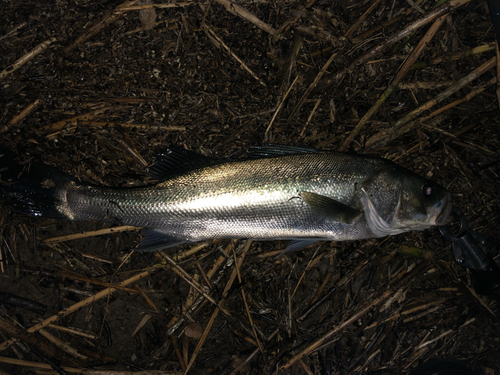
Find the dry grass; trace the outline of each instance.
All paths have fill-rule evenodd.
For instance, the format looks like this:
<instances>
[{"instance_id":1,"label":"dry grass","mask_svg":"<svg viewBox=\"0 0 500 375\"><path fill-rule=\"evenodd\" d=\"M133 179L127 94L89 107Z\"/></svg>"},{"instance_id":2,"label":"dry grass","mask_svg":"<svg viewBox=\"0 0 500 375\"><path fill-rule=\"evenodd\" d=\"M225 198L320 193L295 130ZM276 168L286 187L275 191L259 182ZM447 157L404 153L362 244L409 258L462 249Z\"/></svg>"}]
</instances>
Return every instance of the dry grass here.
<instances>
[{"instance_id":1,"label":"dry grass","mask_svg":"<svg viewBox=\"0 0 500 375\"><path fill-rule=\"evenodd\" d=\"M212 156L228 156L249 146L268 142L381 155L447 186L475 229L491 241L491 256L498 256L499 203L498 198L499 149L496 48L486 1L452 0L438 7L426 0L334 1L190 1L153 4L149 1L108 2L63 0L56 2L20 1L4 2L0 14L0 141L27 158L39 159L86 181L113 186L127 186L143 182L145 168L162 145L177 145ZM0 294L0 368L7 373L162 374L192 373L237 374L404 374L419 363L432 358L457 358L496 374L500 373L498 306L492 298L475 295L470 273L454 264L450 247L435 230L361 242L318 244L275 261L275 255L287 245L283 242L217 241L156 253L130 253L138 238L136 231L114 233L101 223L71 223L23 217L3 208L0 217L0 292L15 295ZM95 230L102 236L77 235Z\"/></svg>"}]
</instances>

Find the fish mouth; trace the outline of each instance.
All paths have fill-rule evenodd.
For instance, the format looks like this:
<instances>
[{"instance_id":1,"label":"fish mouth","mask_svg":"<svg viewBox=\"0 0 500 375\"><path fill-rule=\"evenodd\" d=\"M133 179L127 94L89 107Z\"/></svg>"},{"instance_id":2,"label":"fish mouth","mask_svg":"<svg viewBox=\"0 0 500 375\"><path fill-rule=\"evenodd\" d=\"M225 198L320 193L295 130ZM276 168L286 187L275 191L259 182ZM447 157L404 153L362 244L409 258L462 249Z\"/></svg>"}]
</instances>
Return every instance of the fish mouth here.
<instances>
[{"instance_id":1,"label":"fish mouth","mask_svg":"<svg viewBox=\"0 0 500 375\"><path fill-rule=\"evenodd\" d=\"M452 210L453 205L452 202L451 195L448 191L448 194L443 199L444 203L444 207L443 208L437 217L435 222L437 226L442 226L447 224L448 218Z\"/></svg>"}]
</instances>

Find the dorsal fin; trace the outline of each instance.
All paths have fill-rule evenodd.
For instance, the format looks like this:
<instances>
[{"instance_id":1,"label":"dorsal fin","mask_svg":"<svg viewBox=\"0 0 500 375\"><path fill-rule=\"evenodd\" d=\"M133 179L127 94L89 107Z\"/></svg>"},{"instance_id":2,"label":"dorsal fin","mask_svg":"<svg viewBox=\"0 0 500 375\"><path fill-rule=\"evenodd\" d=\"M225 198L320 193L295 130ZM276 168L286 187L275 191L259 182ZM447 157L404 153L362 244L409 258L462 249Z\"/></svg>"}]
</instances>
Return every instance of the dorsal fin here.
<instances>
[{"instance_id":1,"label":"dorsal fin","mask_svg":"<svg viewBox=\"0 0 500 375\"><path fill-rule=\"evenodd\" d=\"M156 157L153 164L148 171L148 176L154 179L162 181L166 179L189 171L219 163L224 160L205 156L192 151L181 148L171 147L161 151Z\"/></svg>"},{"instance_id":2,"label":"dorsal fin","mask_svg":"<svg viewBox=\"0 0 500 375\"><path fill-rule=\"evenodd\" d=\"M288 146L284 145L272 144L265 144L261 146L256 146L249 148L249 158L260 158L281 156L290 155L302 154L307 153L316 153L319 151L317 149L310 147Z\"/></svg>"}]
</instances>

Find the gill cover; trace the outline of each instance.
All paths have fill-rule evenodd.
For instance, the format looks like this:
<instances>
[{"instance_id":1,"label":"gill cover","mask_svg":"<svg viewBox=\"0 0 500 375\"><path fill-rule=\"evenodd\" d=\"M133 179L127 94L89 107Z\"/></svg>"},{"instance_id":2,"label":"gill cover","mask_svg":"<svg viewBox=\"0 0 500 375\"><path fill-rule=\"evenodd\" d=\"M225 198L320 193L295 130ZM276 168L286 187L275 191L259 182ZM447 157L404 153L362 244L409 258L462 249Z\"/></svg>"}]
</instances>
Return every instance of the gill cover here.
<instances>
[{"instance_id":1,"label":"gill cover","mask_svg":"<svg viewBox=\"0 0 500 375\"><path fill-rule=\"evenodd\" d=\"M443 187L394 164L390 163L375 170L373 174L362 183L363 203L368 224L373 233L379 237L396 234L412 230L422 230L434 225L440 225L442 220L446 218L452 205L450 193Z\"/></svg>"}]
</instances>

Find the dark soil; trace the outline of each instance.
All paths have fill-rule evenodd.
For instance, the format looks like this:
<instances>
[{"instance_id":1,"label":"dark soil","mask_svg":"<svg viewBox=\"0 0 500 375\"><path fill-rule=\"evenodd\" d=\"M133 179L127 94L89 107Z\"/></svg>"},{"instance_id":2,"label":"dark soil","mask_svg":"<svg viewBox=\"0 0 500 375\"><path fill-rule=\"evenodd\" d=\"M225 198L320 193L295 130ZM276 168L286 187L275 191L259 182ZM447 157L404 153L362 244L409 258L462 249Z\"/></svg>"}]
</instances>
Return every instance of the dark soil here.
<instances>
[{"instance_id":1,"label":"dark soil","mask_svg":"<svg viewBox=\"0 0 500 375\"><path fill-rule=\"evenodd\" d=\"M2 1L0 19L0 81L0 144L16 152L22 162L38 160L89 183L112 186L143 184L147 168L162 148L175 145L210 156L236 156L251 146L269 142L379 155L449 187L456 205L468 216L470 227L488 238L490 257L499 257L499 102L496 95L497 68L495 64L495 37L486 1L473 1L452 9L409 70L403 67L433 23L434 2L401 0L363 1L242 0L232 14L218 1L185 2L173 7L118 12L119 1L45 1ZM455 263L450 245L436 228L377 240L316 244L277 260L275 256L288 245L285 241L253 242L223 240L148 253L132 252L141 235L133 231L47 244L44 239L108 228L110 224L29 218L2 206L0 220L0 291L23 299L0 293L0 373L65 373L112 374L128 372L159 374L181 374L188 365L192 374L406 374L419 364L432 359L457 359L492 374L500 374L500 336L499 309L494 297L475 294L473 274ZM389 86L393 92L363 126L352 132ZM440 94L483 65L476 78L446 96ZM45 41L49 46L11 71L11 65ZM142 273L143 277L109 293L98 293ZM403 38L396 39L418 20L429 20ZM255 15L259 25L244 19L241 8ZM237 275L234 259L244 255ZM201 285L207 299L188 283ZM70 313L63 310L89 298ZM52 316L51 325L35 326ZM413 121L400 122L415 110ZM335 53L322 77L317 76ZM435 105L423 105L437 97ZM459 105L443 107L460 99Z\"/></svg>"}]
</instances>

